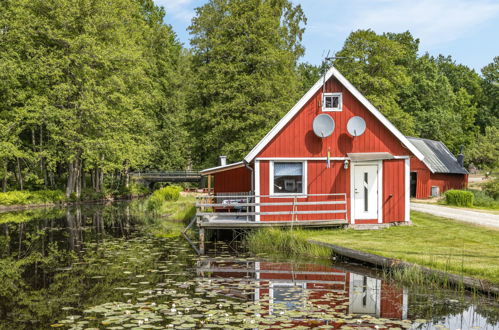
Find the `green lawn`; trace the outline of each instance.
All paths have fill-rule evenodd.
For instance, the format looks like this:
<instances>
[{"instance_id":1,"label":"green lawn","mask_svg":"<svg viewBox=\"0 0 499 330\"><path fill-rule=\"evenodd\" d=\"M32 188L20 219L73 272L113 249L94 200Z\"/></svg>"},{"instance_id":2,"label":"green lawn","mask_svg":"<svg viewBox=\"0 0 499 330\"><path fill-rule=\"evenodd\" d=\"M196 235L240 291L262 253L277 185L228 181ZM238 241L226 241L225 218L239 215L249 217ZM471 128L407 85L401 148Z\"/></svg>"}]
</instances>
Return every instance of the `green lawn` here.
<instances>
[{"instance_id":1,"label":"green lawn","mask_svg":"<svg viewBox=\"0 0 499 330\"><path fill-rule=\"evenodd\" d=\"M325 242L406 261L456 274L485 279L495 283L499 283L499 230L476 226L417 212L411 212L412 226L402 226L379 230L358 231L353 229L337 230L307 231L307 238Z\"/></svg>"}]
</instances>

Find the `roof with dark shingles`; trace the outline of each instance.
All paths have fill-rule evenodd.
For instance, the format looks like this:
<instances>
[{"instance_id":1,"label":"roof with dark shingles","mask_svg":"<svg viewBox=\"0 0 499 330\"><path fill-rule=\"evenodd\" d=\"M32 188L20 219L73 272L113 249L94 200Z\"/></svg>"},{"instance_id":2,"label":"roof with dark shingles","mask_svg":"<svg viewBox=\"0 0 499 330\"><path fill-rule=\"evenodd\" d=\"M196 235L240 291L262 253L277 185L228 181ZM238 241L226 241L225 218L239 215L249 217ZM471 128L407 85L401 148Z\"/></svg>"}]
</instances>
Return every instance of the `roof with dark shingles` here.
<instances>
[{"instance_id":1,"label":"roof with dark shingles","mask_svg":"<svg viewBox=\"0 0 499 330\"><path fill-rule=\"evenodd\" d=\"M467 170L459 164L456 158L442 142L427 139L411 137L407 137L412 144L424 155L423 163L429 168L432 173L466 174L468 174Z\"/></svg>"}]
</instances>

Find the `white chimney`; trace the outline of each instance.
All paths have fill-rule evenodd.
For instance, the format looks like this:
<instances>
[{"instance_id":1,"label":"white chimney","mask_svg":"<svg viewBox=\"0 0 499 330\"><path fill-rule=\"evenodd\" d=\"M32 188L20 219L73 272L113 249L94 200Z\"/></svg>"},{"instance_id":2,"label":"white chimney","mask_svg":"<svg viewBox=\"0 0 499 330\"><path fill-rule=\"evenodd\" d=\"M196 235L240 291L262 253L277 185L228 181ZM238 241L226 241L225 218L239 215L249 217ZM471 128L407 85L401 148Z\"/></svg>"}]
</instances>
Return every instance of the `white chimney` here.
<instances>
[{"instance_id":1,"label":"white chimney","mask_svg":"<svg viewBox=\"0 0 499 330\"><path fill-rule=\"evenodd\" d=\"M220 162L220 166L224 166L227 165L227 157L225 156L219 156Z\"/></svg>"}]
</instances>

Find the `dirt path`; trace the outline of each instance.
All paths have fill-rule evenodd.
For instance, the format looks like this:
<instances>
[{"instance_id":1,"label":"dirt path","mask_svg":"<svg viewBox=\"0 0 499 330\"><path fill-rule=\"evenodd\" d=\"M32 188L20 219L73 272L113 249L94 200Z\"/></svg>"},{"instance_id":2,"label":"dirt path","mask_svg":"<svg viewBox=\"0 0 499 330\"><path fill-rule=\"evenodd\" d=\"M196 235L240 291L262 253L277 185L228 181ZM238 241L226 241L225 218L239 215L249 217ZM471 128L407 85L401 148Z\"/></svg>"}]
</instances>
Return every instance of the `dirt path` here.
<instances>
[{"instance_id":1,"label":"dirt path","mask_svg":"<svg viewBox=\"0 0 499 330\"><path fill-rule=\"evenodd\" d=\"M459 209L438 205L431 204L415 203L411 203L411 210L428 213L434 215L474 224L497 228L499 228L499 215L492 214L483 212Z\"/></svg>"}]
</instances>

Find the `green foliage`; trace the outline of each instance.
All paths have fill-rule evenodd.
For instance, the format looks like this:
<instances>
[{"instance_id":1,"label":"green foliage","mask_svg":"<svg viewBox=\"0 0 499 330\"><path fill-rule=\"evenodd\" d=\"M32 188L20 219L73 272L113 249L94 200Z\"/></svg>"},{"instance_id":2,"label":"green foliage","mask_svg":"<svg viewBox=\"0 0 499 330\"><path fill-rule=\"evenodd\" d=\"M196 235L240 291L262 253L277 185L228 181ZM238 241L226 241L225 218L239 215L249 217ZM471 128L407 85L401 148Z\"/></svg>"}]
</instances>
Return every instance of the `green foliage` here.
<instances>
[{"instance_id":1,"label":"green foliage","mask_svg":"<svg viewBox=\"0 0 499 330\"><path fill-rule=\"evenodd\" d=\"M474 196L472 192L463 190L447 190L445 193L445 199L447 204L452 205L468 207L472 207L473 205L474 200Z\"/></svg>"},{"instance_id":2,"label":"green foliage","mask_svg":"<svg viewBox=\"0 0 499 330\"><path fill-rule=\"evenodd\" d=\"M295 6L288 0L269 1L253 0L211 0L197 9L190 28L193 57L192 62L193 69L192 78L195 87L191 98L193 145L194 159L199 163L214 164L218 155L225 154L231 160L240 160L292 106L300 96L301 89L296 70L297 60L304 52L301 41L305 19L301 6Z\"/></svg>"},{"instance_id":3,"label":"green foliage","mask_svg":"<svg viewBox=\"0 0 499 330\"><path fill-rule=\"evenodd\" d=\"M404 93L408 92L412 85L410 69L416 61L419 40L412 37L409 32L398 34L387 34L377 35L373 30L359 30L351 33L346 40L342 49L335 55L342 58L337 60L335 64L340 71L400 130L407 135L414 134L415 126L414 118L402 108L400 100Z\"/></svg>"},{"instance_id":4,"label":"green foliage","mask_svg":"<svg viewBox=\"0 0 499 330\"><path fill-rule=\"evenodd\" d=\"M41 219L48 220L57 219L63 216L64 211L59 208L49 208L47 209L34 209L15 212L10 212L0 213L0 224L11 223L20 223L32 221Z\"/></svg>"},{"instance_id":5,"label":"green foliage","mask_svg":"<svg viewBox=\"0 0 499 330\"><path fill-rule=\"evenodd\" d=\"M66 196L75 195L74 199L80 199L82 182L92 172L95 176L124 177L129 169L140 167L167 168L181 168L187 164L186 133L184 127L186 90L184 86L188 57L169 25L164 24L165 12L151 0L119 0L110 2L66 0L8 0L0 4L0 26L9 28L2 29L0 41L0 165L0 178L4 187L15 184L21 190L25 187L33 189L61 184L55 176L56 170L66 178ZM96 194L105 190L100 179L91 181ZM118 183L112 181L107 188L114 192Z\"/></svg>"},{"instance_id":6,"label":"green foliage","mask_svg":"<svg viewBox=\"0 0 499 330\"><path fill-rule=\"evenodd\" d=\"M271 228L264 228L250 232L245 239L247 245L250 251L255 254L259 254L263 253L276 256L297 257L310 257L327 258L331 256L332 252L329 248L310 243L307 240L308 235L310 235L310 231L296 229L292 230L276 228L269 227Z\"/></svg>"},{"instance_id":7,"label":"green foliage","mask_svg":"<svg viewBox=\"0 0 499 330\"><path fill-rule=\"evenodd\" d=\"M477 190L470 190L472 189L468 190L473 193L474 197L473 206L481 208L494 209L499 209L499 200L492 197L490 196L488 192Z\"/></svg>"},{"instance_id":8,"label":"green foliage","mask_svg":"<svg viewBox=\"0 0 499 330\"><path fill-rule=\"evenodd\" d=\"M499 179L497 176L496 178L488 182L483 185L483 190L487 195L496 200L499 200Z\"/></svg>"},{"instance_id":9,"label":"green foliage","mask_svg":"<svg viewBox=\"0 0 499 330\"><path fill-rule=\"evenodd\" d=\"M165 202L174 202L178 200L180 196L182 189L180 186L171 185L154 191L148 199L146 203L146 207L148 211L159 211Z\"/></svg>"},{"instance_id":10,"label":"green foliage","mask_svg":"<svg viewBox=\"0 0 499 330\"><path fill-rule=\"evenodd\" d=\"M499 168L499 128L494 126L490 126L485 128L485 134L477 134L470 147L467 153L470 162L472 162L477 165L482 169L487 170L493 170Z\"/></svg>"},{"instance_id":11,"label":"green foliage","mask_svg":"<svg viewBox=\"0 0 499 330\"><path fill-rule=\"evenodd\" d=\"M343 49L335 55L341 57L334 62L337 68L404 134L443 141L455 154L461 145L472 146L479 131L485 132L487 128L493 125L497 102L488 96L497 94L497 69L497 64L492 64L486 67L488 78L484 80L474 71L463 65L457 64L449 57L439 56L435 58L427 54L418 57L419 40L414 38L409 32L376 34L373 30L360 30L351 33L345 42ZM482 164L482 159L476 158L476 165ZM484 85L492 92L486 93Z\"/></svg>"},{"instance_id":12,"label":"green foliage","mask_svg":"<svg viewBox=\"0 0 499 330\"><path fill-rule=\"evenodd\" d=\"M60 203L66 200L63 192L58 190L42 190L33 192L25 191L13 191L2 193L0 193L0 205L6 205L4 206L15 205L42 204L51 204Z\"/></svg>"}]
</instances>

